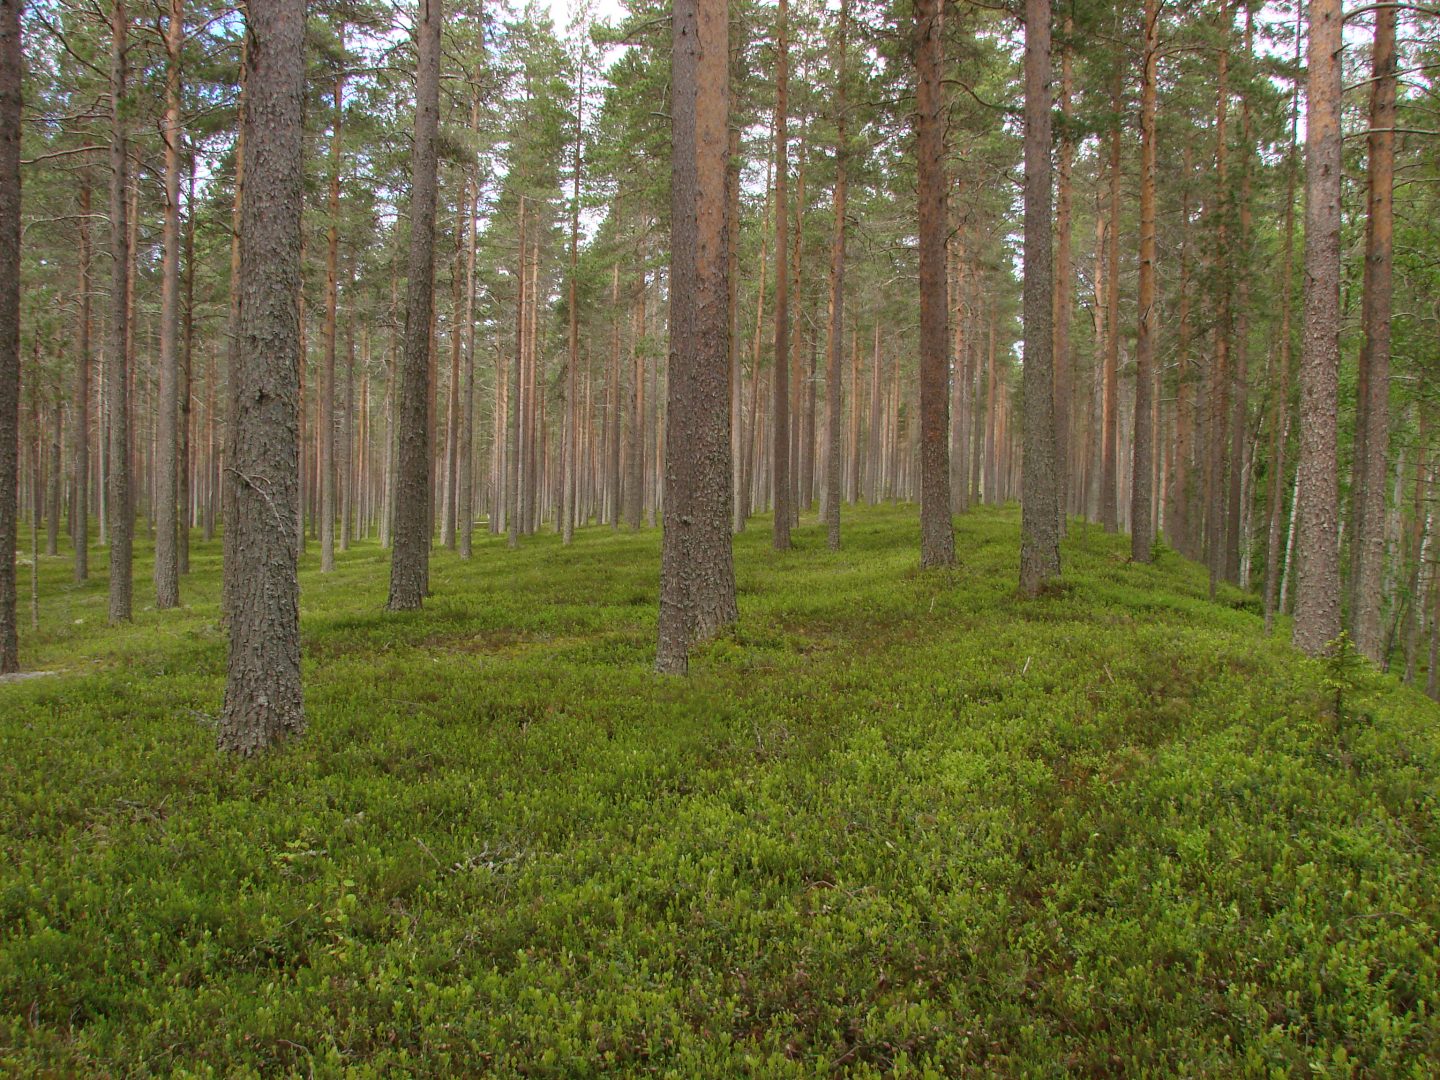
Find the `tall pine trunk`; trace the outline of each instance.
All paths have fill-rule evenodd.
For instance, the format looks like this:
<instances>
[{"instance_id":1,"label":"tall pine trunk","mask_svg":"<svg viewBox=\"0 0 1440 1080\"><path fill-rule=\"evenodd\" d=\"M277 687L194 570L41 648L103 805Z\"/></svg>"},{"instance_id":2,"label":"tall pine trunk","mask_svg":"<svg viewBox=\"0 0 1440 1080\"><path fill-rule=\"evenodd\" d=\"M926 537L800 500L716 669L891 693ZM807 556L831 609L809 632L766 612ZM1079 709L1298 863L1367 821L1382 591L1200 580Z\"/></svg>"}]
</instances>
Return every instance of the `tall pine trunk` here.
<instances>
[{"instance_id":1,"label":"tall pine trunk","mask_svg":"<svg viewBox=\"0 0 1440 1080\"><path fill-rule=\"evenodd\" d=\"M1352 545L1355 552L1352 624L1357 648L1373 660L1381 660L1381 608L1384 592L1385 542L1385 477L1388 461L1390 336L1393 265L1393 195L1395 162L1396 90L1396 9L1381 5L1375 11L1368 153L1368 205L1357 423L1353 473Z\"/></svg>"},{"instance_id":2,"label":"tall pine trunk","mask_svg":"<svg viewBox=\"0 0 1440 1080\"><path fill-rule=\"evenodd\" d=\"M1296 537L1298 568L1293 634L1295 645L1312 656L1326 653L1341 630L1339 552L1337 431L1342 143L1340 130L1342 21L1341 0L1310 0L1310 37L1308 49L1304 328L1300 369L1300 448L1298 484L1299 519Z\"/></svg>"},{"instance_id":3,"label":"tall pine trunk","mask_svg":"<svg viewBox=\"0 0 1440 1080\"><path fill-rule=\"evenodd\" d=\"M181 51L183 40L183 0L170 0L168 22L164 40L167 57L165 112L161 131L164 154L164 201L162 294L160 339L160 379L155 470L156 491L155 506L156 528L154 576L157 609L167 609L179 604L178 573L179 481L178 436L180 248L179 191L181 123Z\"/></svg>"},{"instance_id":4,"label":"tall pine trunk","mask_svg":"<svg viewBox=\"0 0 1440 1080\"><path fill-rule=\"evenodd\" d=\"M1051 194L1052 165L1051 156L1051 0L1027 0L1025 9L1024 250L1023 312L1024 322L1024 406L1023 428L1024 478L1020 564L1020 588L1025 595L1033 597L1060 572L1058 482L1055 467L1054 329Z\"/></svg>"},{"instance_id":5,"label":"tall pine trunk","mask_svg":"<svg viewBox=\"0 0 1440 1080\"><path fill-rule=\"evenodd\" d=\"M1135 398L1131 502L1131 557L1135 562L1150 563L1153 544L1152 507L1155 496L1152 471L1155 433L1152 414L1155 348L1156 294L1156 182L1157 159L1156 128L1159 37L1159 0L1145 0L1144 18L1145 30L1141 115L1140 242L1139 260L1136 394Z\"/></svg>"},{"instance_id":6,"label":"tall pine trunk","mask_svg":"<svg viewBox=\"0 0 1440 1080\"><path fill-rule=\"evenodd\" d=\"M110 220L112 271L107 394L109 433L107 509L109 514L109 619L112 624L131 620L133 520L130 489L129 364L130 229L128 219L128 151L125 112L128 18L124 0L114 0L112 14L110 87L112 109L110 200Z\"/></svg>"},{"instance_id":7,"label":"tall pine trunk","mask_svg":"<svg viewBox=\"0 0 1440 1080\"><path fill-rule=\"evenodd\" d=\"M676 674L685 672L689 648L738 618L731 547L732 487L729 417L729 308L726 191L728 148L727 0L677 0L673 21L672 170L672 263L670 279L670 354L665 448L665 501L657 671Z\"/></svg>"},{"instance_id":8,"label":"tall pine trunk","mask_svg":"<svg viewBox=\"0 0 1440 1080\"><path fill-rule=\"evenodd\" d=\"M247 11L247 84L242 125L250 158L241 224L238 362L231 373L231 405L226 468L232 480L225 525L227 548L224 572L230 630L228 675L219 735L219 748L249 756L303 729L295 524L299 500L298 420L300 240L301 236L305 8L302 0L249 0Z\"/></svg>"},{"instance_id":9,"label":"tall pine trunk","mask_svg":"<svg viewBox=\"0 0 1440 1080\"><path fill-rule=\"evenodd\" d=\"M943 16L941 0L919 0L916 6L915 47L917 80L916 129L919 247L920 365L920 464L921 567L949 567L955 562L953 524L950 511L948 350L946 256L948 225L941 85ZM1048 0L1039 0L1046 13L1046 62L1048 66ZM1046 396L1048 401L1050 373L1046 364ZM1048 197L1049 171L1044 171ZM1048 110L1048 76L1046 72L1046 97ZM1048 127L1045 159L1048 165ZM1046 214L1047 252L1049 221Z\"/></svg>"},{"instance_id":10,"label":"tall pine trunk","mask_svg":"<svg viewBox=\"0 0 1440 1080\"><path fill-rule=\"evenodd\" d=\"M17 540L19 449L18 443L20 376L20 222L21 200L20 145L22 115L21 91L23 64L19 20L20 0L0 0L0 676L19 670L16 610L17 594L15 553Z\"/></svg>"},{"instance_id":11,"label":"tall pine trunk","mask_svg":"<svg viewBox=\"0 0 1440 1080\"><path fill-rule=\"evenodd\" d=\"M432 342L435 226L437 195L437 157L441 0L421 0L417 28L418 59L411 203L411 235L404 330L404 348L399 377L398 434L393 550L388 607L392 610L419 609L427 587L431 528L429 368Z\"/></svg>"}]
</instances>

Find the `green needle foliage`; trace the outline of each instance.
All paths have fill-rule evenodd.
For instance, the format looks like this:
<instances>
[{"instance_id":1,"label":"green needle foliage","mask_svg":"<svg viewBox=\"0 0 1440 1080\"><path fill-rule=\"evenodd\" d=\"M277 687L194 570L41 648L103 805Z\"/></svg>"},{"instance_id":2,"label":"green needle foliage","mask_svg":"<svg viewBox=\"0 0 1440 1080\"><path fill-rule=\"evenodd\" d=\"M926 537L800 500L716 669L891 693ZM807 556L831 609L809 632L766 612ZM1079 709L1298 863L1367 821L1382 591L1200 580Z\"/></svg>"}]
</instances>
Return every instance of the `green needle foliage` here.
<instances>
[{"instance_id":1,"label":"green needle foliage","mask_svg":"<svg viewBox=\"0 0 1440 1080\"><path fill-rule=\"evenodd\" d=\"M807 519L792 553L773 554L763 524L737 539L740 628L694 655L688 681L652 675L660 537L581 530L570 549L546 534L518 552L480 532L473 562L436 552L433 602L416 615L383 614L384 553L359 543L323 578L311 553L301 574L308 737L250 764L216 755L211 725L224 681L225 639L217 617L219 543L197 545L184 609L107 628L104 580L72 585L65 556L41 561L41 633L28 639L30 666L56 672L0 689L0 1071L26 1075L594 1075L604 1072L689 1076L1428 1075L1440 1049L1436 792L1440 758L1433 705L1387 676L1344 696L1372 719L1335 736L1333 672L1263 635L1255 598L1232 590L1209 604L1202 570L1165 550L1152 567L1126 563L1126 540L1075 524L1065 548L1066 585L1032 602L1015 601L1018 514L988 509L957 519L957 570L920 574L912 509L856 511L840 554Z\"/></svg>"}]
</instances>

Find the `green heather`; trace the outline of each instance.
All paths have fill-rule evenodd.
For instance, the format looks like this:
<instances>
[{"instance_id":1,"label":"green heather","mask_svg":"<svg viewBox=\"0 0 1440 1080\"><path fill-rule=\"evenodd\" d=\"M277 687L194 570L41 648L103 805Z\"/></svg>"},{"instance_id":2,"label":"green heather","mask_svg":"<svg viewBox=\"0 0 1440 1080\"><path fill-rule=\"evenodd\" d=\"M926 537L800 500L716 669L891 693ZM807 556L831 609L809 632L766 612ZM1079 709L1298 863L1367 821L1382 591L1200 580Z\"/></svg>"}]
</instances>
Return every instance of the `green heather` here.
<instances>
[{"instance_id":1,"label":"green heather","mask_svg":"<svg viewBox=\"0 0 1440 1080\"><path fill-rule=\"evenodd\" d=\"M921 575L913 508L847 512L844 552L831 554L809 518L792 553L773 554L764 518L736 541L741 626L697 653L686 681L652 675L660 535L583 530L569 550L545 535L512 552L485 534L471 562L437 552L428 607L417 615L385 614L386 553L361 543L322 578L312 553L301 570L308 734L255 763L226 759L213 750L227 647L217 613L219 542L198 547L179 614L139 609L133 627L107 628L103 577L74 587L66 559L42 559L41 632L21 637L26 665L57 674L0 687L0 1073L33 1075L361 1076L650 1074L683 1077L1082 1075L1430 1076L1440 1055L1440 839L1437 707L1387 677L1299 658L1281 636L1265 638L1253 598L1231 590L1208 602L1201 570L1164 551L1153 568L1126 563L1127 542L1076 523L1065 545L1065 584L1035 603L1017 600L1018 512L984 510L957 520L957 570ZM137 601L148 591L149 563L137 563Z\"/></svg>"}]
</instances>

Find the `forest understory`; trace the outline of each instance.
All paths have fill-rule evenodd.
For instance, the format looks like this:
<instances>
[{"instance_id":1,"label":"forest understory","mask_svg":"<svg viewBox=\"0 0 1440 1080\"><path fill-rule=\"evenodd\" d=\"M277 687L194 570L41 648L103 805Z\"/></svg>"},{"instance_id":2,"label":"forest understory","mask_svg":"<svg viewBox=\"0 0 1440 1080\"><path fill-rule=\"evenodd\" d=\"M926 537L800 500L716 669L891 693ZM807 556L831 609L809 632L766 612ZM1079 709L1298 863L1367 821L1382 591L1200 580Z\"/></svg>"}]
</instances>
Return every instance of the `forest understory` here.
<instances>
[{"instance_id":1,"label":"forest understory","mask_svg":"<svg viewBox=\"0 0 1440 1080\"><path fill-rule=\"evenodd\" d=\"M956 518L956 569L920 573L913 506L855 510L838 553L807 515L789 552L774 553L765 517L735 540L739 625L691 654L688 680L653 673L661 535L595 529L535 538L520 551L479 530L473 562L437 550L424 613L384 613L386 551L361 541L322 577L315 554L301 559L306 738L251 761L215 752L215 726L225 682L226 634L218 618L220 541L196 544L181 610L136 609L134 625L108 627L104 574L75 585L66 551L41 560L30 668L53 673L0 688L0 1072L22 1075L593 1075L607 1071L683 1076L946 1075L1429 1075L1440 1049L1436 790L1440 755L1433 702L1362 663L1300 656L1283 625L1265 635L1257 597L1223 585L1212 603L1205 570L1162 547L1152 566L1129 562L1129 540L1072 520L1062 584L1017 604L1019 511L983 508Z\"/></svg>"}]
</instances>

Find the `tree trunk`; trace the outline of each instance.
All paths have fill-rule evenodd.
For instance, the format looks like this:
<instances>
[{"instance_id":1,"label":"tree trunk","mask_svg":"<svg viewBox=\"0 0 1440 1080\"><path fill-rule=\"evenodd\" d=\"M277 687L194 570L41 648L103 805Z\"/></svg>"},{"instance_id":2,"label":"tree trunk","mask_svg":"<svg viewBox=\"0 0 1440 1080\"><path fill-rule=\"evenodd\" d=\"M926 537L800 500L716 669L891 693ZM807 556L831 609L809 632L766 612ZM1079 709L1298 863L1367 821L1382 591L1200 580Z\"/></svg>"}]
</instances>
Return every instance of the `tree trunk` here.
<instances>
[{"instance_id":1,"label":"tree trunk","mask_svg":"<svg viewBox=\"0 0 1440 1080\"><path fill-rule=\"evenodd\" d=\"M1338 391L1340 254L1342 147L1340 128L1342 23L1341 0L1310 0L1310 38L1308 51L1304 330L1300 370L1301 407L1299 477L1298 576L1292 637L1297 647L1313 656L1327 652L1341 630L1338 531L1338 473L1336 419Z\"/></svg>"},{"instance_id":2,"label":"tree trunk","mask_svg":"<svg viewBox=\"0 0 1440 1080\"><path fill-rule=\"evenodd\" d=\"M1117 58L1111 95L1111 108L1116 117L1110 136L1108 172L1109 194L1107 217L1109 221L1106 276L1106 344L1104 363L1100 518L1106 532L1118 531L1118 450L1119 284L1119 225L1121 182L1121 100L1123 84L1123 61Z\"/></svg>"},{"instance_id":3,"label":"tree trunk","mask_svg":"<svg viewBox=\"0 0 1440 1080\"><path fill-rule=\"evenodd\" d=\"M1159 37L1159 0L1145 0L1144 16L1145 30L1141 117L1140 240L1139 260L1136 395L1135 399L1131 501L1131 559L1144 564L1151 562L1154 537L1152 529L1154 431L1152 409L1154 375L1156 303L1156 179L1157 163L1156 128Z\"/></svg>"},{"instance_id":4,"label":"tree trunk","mask_svg":"<svg viewBox=\"0 0 1440 1080\"><path fill-rule=\"evenodd\" d=\"M390 610L419 609L426 591L431 533L428 376L433 310L434 244L437 194L437 152L441 0L421 0L417 26L418 50L417 87L411 199L411 236L404 335L404 353L400 373L398 409L399 428L394 540L388 606Z\"/></svg>"},{"instance_id":5,"label":"tree trunk","mask_svg":"<svg viewBox=\"0 0 1440 1080\"><path fill-rule=\"evenodd\" d=\"M726 209L728 150L728 93L727 0L677 0L673 21L672 168L672 259L670 279L670 353L667 389L664 520L657 672L684 674L690 647L738 619L731 539L732 470L730 462L728 228Z\"/></svg>"},{"instance_id":6,"label":"tree trunk","mask_svg":"<svg viewBox=\"0 0 1440 1080\"><path fill-rule=\"evenodd\" d=\"M775 132L776 184L775 243L776 277L773 402L772 481L774 505L772 544L775 551L787 550L791 545L790 465L789 364L790 332L788 250L788 204L787 195L788 149L787 121L788 107L788 0L778 0Z\"/></svg>"},{"instance_id":7,"label":"tree trunk","mask_svg":"<svg viewBox=\"0 0 1440 1080\"><path fill-rule=\"evenodd\" d=\"M1060 571L1058 481L1055 467L1056 449L1055 410L1051 188L1052 173L1051 60L1051 0L1027 0L1025 9L1024 248L1023 312L1025 361L1023 369L1025 403L1023 422L1024 477L1019 587L1026 596L1034 598Z\"/></svg>"},{"instance_id":8,"label":"tree trunk","mask_svg":"<svg viewBox=\"0 0 1440 1080\"><path fill-rule=\"evenodd\" d=\"M90 217L92 209L91 171L88 166L81 169L79 240L78 324L76 335L78 346L72 403L72 455L73 477L72 512L72 542L74 549L74 580L79 583L88 579L89 528L90 412L90 382L92 375L91 318L91 261L92 257Z\"/></svg>"},{"instance_id":9,"label":"tree trunk","mask_svg":"<svg viewBox=\"0 0 1440 1080\"><path fill-rule=\"evenodd\" d=\"M320 569L323 574L335 569L336 474L335 453L335 380L337 347L340 192L343 145L343 108L345 73L342 67L333 84L328 201L323 357L318 390L319 461L319 535L321 550ZM345 46L345 27L342 21L336 29L339 50L342 58Z\"/></svg>"},{"instance_id":10,"label":"tree trunk","mask_svg":"<svg viewBox=\"0 0 1440 1080\"><path fill-rule=\"evenodd\" d=\"M168 609L179 604L177 533L179 522L178 400L179 382L178 342L179 332L180 248L179 191L181 123L180 107L181 85L180 56L183 40L183 0L170 0L168 20L164 41L167 56L165 109L161 132L164 151L164 200L162 296L160 335L160 387L156 437L158 445L155 466L156 495L155 502L156 532L154 574L157 609Z\"/></svg>"},{"instance_id":11,"label":"tree trunk","mask_svg":"<svg viewBox=\"0 0 1440 1080\"><path fill-rule=\"evenodd\" d=\"M1380 661L1381 639L1380 631L1385 557L1385 500L1383 478L1387 469L1389 433L1390 326L1393 267L1393 209L1396 109L1396 8L1381 6L1376 8L1368 145L1368 206L1362 311L1362 335L1352 490L1355 494L1351 530L1355 559L1352 621L1357 649L1373 660Z\"/></svg>"},{"instance_id":12,"label":"tree trunk","mask_svg":"<svg viewBox=\"0 0 1440 1080\"><path fill-rule=\"evenodd\" d=\"M849 150L848 146L846 81L850 0L842 0L838 28L835 65L836 121L836 175L833 197L833 237L831 247L829 318L827 346L826 401L827 409L826 438L827 443L824 509L828 548L834 552L841 546L840 523L842 450L841 435L841 368L843 349L844 286L846 251L846 210ZM852 402L857 388L852 380Z\"/></svg>"},{"instance_id":13,"label":"tree trunk","mask_svg":"<svg viewBox=\"0 0 1440 1080\"><path fill-rule=\"evenodd\" d=\"M124 100L126 94L128 18L124 0L113 0L110 81L112 108L110 211L112 271L108 370L109 470L107 500L109 515L109 622L127 622L131 620L133 523L130 488L129 369L128 341L130 277L130 253L128 213L128 154Z\"/></svg>"},{"instance_id":14,"label":"tree trunk","mask_svg":"<svg viewBox=\"0 0 1440 1080\"><path fill-rule=\"evenodd\" d=\"M562 542L568 545L573 541L578 481L579 425L578 392L579 339L577 280L584 106L584 73L582 60L580 64L576 95L575 143L573 148L570 265L568 299L569 319L567 381L562 489Z\"/></svg>"},{"instance_id":15,"label":"tree trunk","mask_svg":"<svg viewBox=\"0 0 1440 1080\"><path fill-rule=\"evenodd\" d=\"M179 382L178 458L179 464L178 569L182 576L190 573L190 532L194 522L193 503L194 488L192 418L194 331L195 236L196 218L195 206L196 160L192 152L189 165L186 211L184 306L182 319Z\"/></svg>"},{"instance_id":16,"label":"tree trunk","mask_svg":"<svg viewBox=\"0 0 1440 1080\"><path fill-rule=\"evenodd\" d=\"M23 62L19 20L20 0L0 0L0 676L19 670L16 604L17 600L16 561L19 468L20 318L20 293L21 189L20 156Z\"/></svg>"},{"instance_id":17,"label":"tree trunk","mask_svg":"<svg viewBox=\"0 0 1440 1080\"><path fill-rule=\"evenodd\" d=\"M1206 455L1205 484L1205 552L1209 575L1209 588L1212 599L1225 570L1225 541L1227 435L1229 428L1231 387L1229 365L1231 331L1229 223L1228 148L1227 138L1229 42L1234 10L1229 2L1220 4L1220 24L1224 42L1218 56L1215 169L1216 193L1213 215L1216 225L1215 267L1216 271L1215 300L1216 306L1214 359L1210 370L1204 422Z\"/></svg>"},{"instance_id":18,"label":"tree trunk","mask_svg":"<svg viewBox=\"0 0 1440 1080\"><path fill-rule=\"evenodd\" d=\"M1072 479L1070 463L1071 417L1074 393L1070 350L1072 309L1072 244L1073 192L1072 173L1075 154L1075 141L1070 129L1073 107L1073 76L1071 50L1067 45L1061 52L1060 112L1062 128L1060 133L1057 179L1056 236L1054 280L1054 457L1057 497L1057 511L1061 534L1065 533ZM1067 38L1073 31L1073 19L1066 17L1065 28Z\"/></svg>"},{"instance_id":19,"label":"tree trunk","mask_svg":"<svg viewBox=\"0 0 1440 1080\"><path fill-rule=\"evenodd\" d=\"M230 633L228 674L219 737L219 748L248 756L303 730L296 546L293 532L299 501L298 412L300 241L301 232L305 9L301 0L248 0L247 35L255 45L247 51L247 84L242 125L251 159L242 213L238 363L231 373L231 404L227 469L233 479L227 499L225 579Z\"/></svg>"},{"instance_id":20,"label":"tree trunk","mask_svg":"<svg viewBox=\"0 0 1440 1080\"><path fill-rule=\"evenodd\" d=\"M915 11L915 60L917 76L916 133L919 245L920 361L921 566L927 568L950 567L955 561L953 525L950 509L948 348L946 254L948 228L941 84L943 18L941 0L918 0ZM1048 47L1048 0L1041 0L1047 11L1046 43ZM1048 167L1044 175L1048 193Z\"/></svg>"},{"instance_id":21,"label":"tree trunk","mask_svg":"<svg viewBox=\"0 0 1440 1080\"><path fill-rule=\"evenodd\" d=\"M1267 546L1263 606L1266 633L1272 632L1279 595L1281 550L1286 482L1286 457L1289 437L1292 336L1292 297L1295 193L1297 177L1297 150L1299 82L1297 77L1291 99L1291 137L1286 172L1286 199L1282 226L1284 231L1281 279L1281 313L1275 377L1271 389L1272 399L1270 423L1271 450L1270 454L1267 526ZM1301 40L1300 14L1297 10L1296 36L1297 66L1299 70Z\"/></svg>"}]
</instances>

